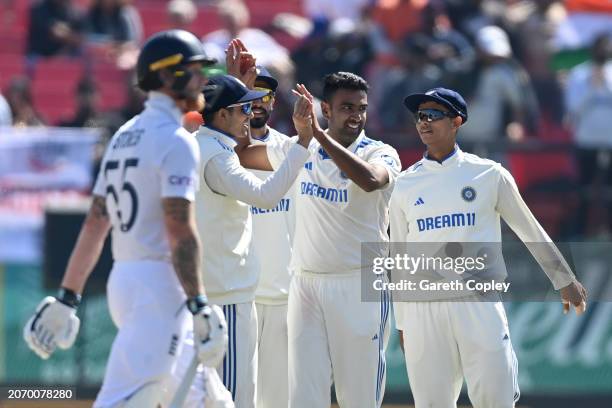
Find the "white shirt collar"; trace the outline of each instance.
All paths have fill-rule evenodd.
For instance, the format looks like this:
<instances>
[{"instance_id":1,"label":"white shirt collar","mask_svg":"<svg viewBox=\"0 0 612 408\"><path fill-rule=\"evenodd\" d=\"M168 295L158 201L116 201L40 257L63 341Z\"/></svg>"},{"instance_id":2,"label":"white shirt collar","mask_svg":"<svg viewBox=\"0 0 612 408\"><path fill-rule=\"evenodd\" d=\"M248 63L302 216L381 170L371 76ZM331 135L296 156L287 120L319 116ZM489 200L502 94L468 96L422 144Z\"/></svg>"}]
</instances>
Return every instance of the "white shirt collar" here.
<instances>
[{"instance_id":1,"label":"white shirt collar","mask_svg":"<svg viewBox=\"0 0 612 408\"><path fill-rule=\"evenodd\" d=\"M205 126L201 126L197 133L198 135L202 135L215 137L224 144L232 148L233 149L237 144L233 137L222 131L213 127L204 125Z\"/></svg>"},{"instance_id":2,"label":"white shirt collar","mask_svg":"<svg viewBox=\"0 0 612 408\"><path fill-rule=\"evenodd\" d=\"M427 158L427 152L425 152L421 161L424 167L431 170L436 170L449 168L454 167L463 160L464 154L457 144L452 153L440 162L433 159Z\"/></svg>"},{"instance_id":3,"label":"white shirt collar","mask_svg":"<svg viewBox=\"0 0 612 408\"><path fill-rule=\"evenodd\" d=\"M176 102L169 96L161 92L154 91L150 91L148 97L147 101L145 103L145 108L149 108L156 109L169 113L174 120L181 125L182 121L183 114L176 104Z\"/></svg>"}]
</instances>

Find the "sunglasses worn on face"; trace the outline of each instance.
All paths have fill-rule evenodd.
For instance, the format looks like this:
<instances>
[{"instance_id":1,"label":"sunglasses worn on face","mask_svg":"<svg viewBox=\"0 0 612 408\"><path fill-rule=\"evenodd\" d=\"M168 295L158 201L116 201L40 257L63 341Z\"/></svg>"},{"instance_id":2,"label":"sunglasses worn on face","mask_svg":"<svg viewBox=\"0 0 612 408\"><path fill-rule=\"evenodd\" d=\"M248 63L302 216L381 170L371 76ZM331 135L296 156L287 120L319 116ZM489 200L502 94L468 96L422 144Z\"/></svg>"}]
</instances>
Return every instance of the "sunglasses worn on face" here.
<instances>
[{"instance_id":1,"label":"sunglasses worn on face","mask_svg":"<svg viewBox=\"0 0 612 408\"><path fill-rule=\"evenodd\" d=\"M424 121L431 122L437 121L443 119L444 117L453 118L455 115L452 113L443 111L436 109L421 109L416 112L415 117L417 122L419 123Z\"/></svg>"},{"instance_id":2,"label":"sunglasses worn on face","mask_svg":"<svg viewBox=\"0 0 612 408\"><path fill-rule=\"evenodd\" d=\"M251 115L252 111L252 102L246 102L248 103L235 104L227 106L227 108L241 107L240 108L241 112L245 115Z\"/></svg>"},{"instance_id":3,"label":"sunglasses worn on face","mask_svg":"<svg viewBox=\"0 0 612 408\"><path fill-rule=\"evenodd\" d=\"M268 94L260 98L263 103L267 103L274 97L274 93L272 90L265 88L259 87L255 87L254 90L259 91L263 91L268 92Z\"/></svg>"}]
</instances>

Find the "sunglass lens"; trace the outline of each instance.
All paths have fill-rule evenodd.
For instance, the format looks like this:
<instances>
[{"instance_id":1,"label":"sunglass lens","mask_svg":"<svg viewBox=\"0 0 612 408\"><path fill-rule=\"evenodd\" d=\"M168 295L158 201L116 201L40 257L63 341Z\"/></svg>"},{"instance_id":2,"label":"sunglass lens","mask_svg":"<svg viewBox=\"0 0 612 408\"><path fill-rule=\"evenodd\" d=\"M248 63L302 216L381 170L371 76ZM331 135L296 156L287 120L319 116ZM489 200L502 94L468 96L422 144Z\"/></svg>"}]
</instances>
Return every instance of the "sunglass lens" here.
<instances>
[{"instance_id":1,"label":"sunglass lens","mask_svg":"<svg viewBox=\"0 0 612 408\"><path fill-rule=\"evenodd\" d=\"M252 112L252 105L251 103L248 103L241 105L242 112L246 115L250 115Z\"/></svg>"}]
</instances>

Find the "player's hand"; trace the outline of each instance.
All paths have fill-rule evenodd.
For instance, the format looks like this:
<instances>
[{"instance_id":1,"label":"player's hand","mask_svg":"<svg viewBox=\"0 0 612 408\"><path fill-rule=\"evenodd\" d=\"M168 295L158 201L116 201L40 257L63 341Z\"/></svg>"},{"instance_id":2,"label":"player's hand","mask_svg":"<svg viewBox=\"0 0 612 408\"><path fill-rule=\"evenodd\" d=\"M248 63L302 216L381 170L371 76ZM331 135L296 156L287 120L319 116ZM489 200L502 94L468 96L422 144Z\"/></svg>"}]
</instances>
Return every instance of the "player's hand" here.
<instances>
[{"instance_id":1,"label":"player's hand","mask_svg":"<svg viewBox=\"0 0 612 408\"><path fill-rule=\"evenodd\" d=\"M39 304L34 314L28 321L24 328L23 334L26 342L30 348L43 359L48 359L58 346L62 349L66 349L72 346L77 336L80 325L80 321L76 314L76 308L62 303L54 297L48 296Z\"/></svg>"},{"instance_id":2,"label":"player's hand","mask_svg":"<svg viewBox=\"0 0 612 408\"><path fill-rule=\"evenodd\" d=\"M223 313L220 307L216 305L206 306L194 315L194 340L199 361L205 366L215 368L221 363L226 352L228 341L228 333L227 324Z\"/></svg>"},{"instance_id":3,"label":"player's hand","mask_svg":"<svg viewBox=\"0 0 612 408\"><path fill-rule=\"evenodd\" d=\"M300 94L306 97L311 103L311 119L312 117L311 126L313 137L319 140L328 137L326 133L319 124L314 105L314 98L312 95L303 84L298 84L296 88Z\"/></svg>"},{"instance_id":4,"label":"player's hand","mask_svg":"<svg viewBox=\"0 0 612 408\"><path fill-rule=\"evenodd\" d=\"M305 129L310 130L312 125L312 100L307 97L304 85L298 84L292 92L297 98L294 104L294 107L292 119L296 130Z\"/></svg>"},{"instance_id":5,"label":"player's hand","mask_svg":"<svg viewBox=\"0 0 612 408\"><path fill-rule=\"evenodd\" d=\"M566 314L570 311L570 305L573 305L578 316L585 312L586 308L587 296L587 292L580 282L576 281L559 290L561 296L563 307L563 313Z\"/></svg>"},{"instance_id":6,"label":"player's hand","mask_svg":"<svg viewBox=\"0 0 612 408\"><path fill-rule=\"evenodd\" d=\"M247 49L240 39L235 39L231 40L226 51L226 63L227 73L239 79L251 90L254 86L257 75L256 64L256 59Z\"/></svg>"}]
</instances>

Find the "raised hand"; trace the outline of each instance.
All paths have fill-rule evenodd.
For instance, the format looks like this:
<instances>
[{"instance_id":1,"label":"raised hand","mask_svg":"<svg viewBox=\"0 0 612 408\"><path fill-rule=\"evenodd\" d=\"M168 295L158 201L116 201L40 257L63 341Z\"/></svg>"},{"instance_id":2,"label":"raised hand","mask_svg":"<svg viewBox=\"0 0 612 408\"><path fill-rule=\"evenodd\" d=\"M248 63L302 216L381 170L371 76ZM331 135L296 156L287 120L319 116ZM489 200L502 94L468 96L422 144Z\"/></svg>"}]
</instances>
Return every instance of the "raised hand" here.
<instances>
[{"instance_id":1,"label":"raised hand","mask_svg":"<svg viewBox=\"0 0 612 408\"><path fill-rule=\"evenodd\" d=\"M257 76L256 63L256 59L248 50L241 40L237 38L231 40L226 51L226 63L227 73L239 79L249 88L253 88Z\"/></svg>"}]
</instances>

